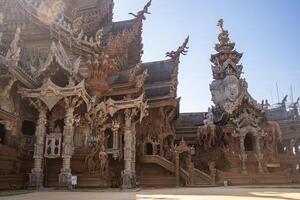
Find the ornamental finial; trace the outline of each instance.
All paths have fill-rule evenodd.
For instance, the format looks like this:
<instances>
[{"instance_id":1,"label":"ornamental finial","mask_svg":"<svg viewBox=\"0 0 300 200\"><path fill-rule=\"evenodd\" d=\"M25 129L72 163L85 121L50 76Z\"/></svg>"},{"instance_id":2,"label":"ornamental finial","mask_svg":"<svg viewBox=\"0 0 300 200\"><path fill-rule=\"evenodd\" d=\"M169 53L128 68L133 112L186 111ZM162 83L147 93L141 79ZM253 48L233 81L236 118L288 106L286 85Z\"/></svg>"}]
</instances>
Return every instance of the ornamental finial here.
<instances>
[{"instance_id":1,"label":"ornamental finial","mask_svg":"<svg viewBox=\"0 0 300 200\"><path fill-rule=\"evenodd\" d=\"M222 32L224 32L224 21L221 17L221 19L219 19L217 26L219 26Z\"/></svg>"},{"instance_id":2,"label":"ornamental finial","mask_svg":"<svg viewBox=\"0 0 300 200\"><path fill-rule=\"evenodd\" d=\"M144 6L143 10L139 11L137 14L131 13L128 14L135 16L133 17L139 18L143 20L146 20L145 14L151 14L149 11L149 7L151 6L152 0L151 0Z\"/></svg>"},{"instance_id":3,"label":"ornamental finial","mask_svg":"<svg viewBox=\"0 0 300 200\"><path fill-rule=\"evenodd\" d=\"M179 59L179 58L181 54L183 55L187 55L189 47L187 46L189 41L189 36L188 36L180 47L175 51L168 52L166 53L166 57L169 57L175 60Z\"/></svg>"}]
</instances>

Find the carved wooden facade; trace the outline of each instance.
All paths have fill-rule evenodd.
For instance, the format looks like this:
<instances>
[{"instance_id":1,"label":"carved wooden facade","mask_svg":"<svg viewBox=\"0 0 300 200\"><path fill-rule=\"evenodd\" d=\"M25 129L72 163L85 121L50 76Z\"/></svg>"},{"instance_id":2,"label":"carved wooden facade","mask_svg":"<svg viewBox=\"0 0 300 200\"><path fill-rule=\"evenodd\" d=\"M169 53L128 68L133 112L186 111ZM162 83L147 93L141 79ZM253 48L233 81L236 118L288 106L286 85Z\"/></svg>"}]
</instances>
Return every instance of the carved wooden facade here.
<instances>
[{"instance_id":1,"label":"carved wooden facade","mask_svg":"<svg viewBox=\"0 0 300 200\"><path fill-rule=\"evenodd\" d=\"M191 145L186 137L180 143L176 120L180 121L179 106L180 100L177 96L178 74L181 55L187 55L189 36L177 50L166 53L167 60L146 63L140 62L143 51L142 37L143 23L149 13L151 1L131 19L126 21L113 22L113 0L53 0L1 0L0 5L0 142L0 188L8 188L7 181L13 180L11 184L17 187L53 187L58 186L67 187L71 186L71 176L78 176L78 187L120 187L124 189L132 189L138 186L169 186L215 184L221 169L215 159L207 151L215 152L219 157L223 155L228 159L232 158L232 169L242 167L242 172L246 174L248 160L244 142L248 132L255 138L255 164L260 172L265 171L265 166L277 166L281 158L275 147L281 135L280 128L276 122L265 121L263 106L255 102L247 91L247 82L241 78L242 68L238 63L242 55L234 50L234 44L229 41L228 32L224 30L222 21L220 21L221 32L219 36L220 43L216 45L217 54L212 56L214 80L210 87L215 105L206 116L204 127L199 127L198 137L200 141ZM293 120L297 118L295 110L289 114ZM291 145L298 145L297 141L283 141ZM220 143L220 129L224 143ZM284 150L292 154L291 148Z\"/></svg>"}]
</instances>

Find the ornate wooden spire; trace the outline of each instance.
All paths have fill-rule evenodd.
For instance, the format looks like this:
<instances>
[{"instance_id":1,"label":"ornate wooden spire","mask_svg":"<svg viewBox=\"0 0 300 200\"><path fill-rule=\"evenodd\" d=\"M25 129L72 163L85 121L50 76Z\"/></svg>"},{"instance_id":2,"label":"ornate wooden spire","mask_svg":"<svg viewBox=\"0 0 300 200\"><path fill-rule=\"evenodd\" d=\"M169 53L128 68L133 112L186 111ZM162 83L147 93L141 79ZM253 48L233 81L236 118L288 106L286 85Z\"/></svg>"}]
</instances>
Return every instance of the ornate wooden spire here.
<instances>
[{"instance_id":1,"label":"ornate wooden spire","mask_svg":"<svg viewBox=\"0 0 300 200\"><path fill-rule=\"evenodd\" d=\"M213 76L214 79L224 79L226 76L231 75L235 75L239 79L242 72L243 66L238 64L242 56L242 54L233 49L235 48L235 43L231 42L228 31L224 29L224 19L219 19L218 24L216 25L220 27L220 32L218 36L219 43L215 44L215 49L218 53L211 56L211 61L214 65L212 66Z\"/></svg>"}]
</instances>

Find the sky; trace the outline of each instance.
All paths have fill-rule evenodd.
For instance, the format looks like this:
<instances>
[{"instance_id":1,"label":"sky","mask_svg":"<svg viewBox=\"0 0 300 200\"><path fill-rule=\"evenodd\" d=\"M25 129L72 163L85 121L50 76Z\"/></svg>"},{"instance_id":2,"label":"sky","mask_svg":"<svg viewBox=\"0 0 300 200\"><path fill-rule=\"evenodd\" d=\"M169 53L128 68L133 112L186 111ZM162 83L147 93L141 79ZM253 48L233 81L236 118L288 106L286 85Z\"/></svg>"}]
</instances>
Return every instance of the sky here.
<instances>
[{"instance_id":1,"label":"sky","mask_svg":"<svg viewBox=\"0 0 300 200\"><path fill-rule=\"evenodd\" d=\"M250 94L259 102L263 99L268 99L270 103L278 103L278 96L280 101L287 94L291 96L287 98L290 102L292 93L294 101L300 96L300 0L207 0L153 0L150 9L151 15L147 15L144 23L143 38L144 49L143 62L164 60L166 52L177 49L188 35L190 36L189 51L188 55L182 56L179 71L178 97L181 97L180 112L198 112L205 111L212 105L209 87L212 79L210 56L215 53L214 47L219 33L217 22L220 18L224 18L224 28L229 31L231 41L235 42L237 51L243 53L242 63L244 67L243 77L247 80ZM142 9L148 0L115 0L114 22L133 18L127 13L134 13ZM278 95L277 94L276 83L278 87Z\"/></svg>"}]
</instances>

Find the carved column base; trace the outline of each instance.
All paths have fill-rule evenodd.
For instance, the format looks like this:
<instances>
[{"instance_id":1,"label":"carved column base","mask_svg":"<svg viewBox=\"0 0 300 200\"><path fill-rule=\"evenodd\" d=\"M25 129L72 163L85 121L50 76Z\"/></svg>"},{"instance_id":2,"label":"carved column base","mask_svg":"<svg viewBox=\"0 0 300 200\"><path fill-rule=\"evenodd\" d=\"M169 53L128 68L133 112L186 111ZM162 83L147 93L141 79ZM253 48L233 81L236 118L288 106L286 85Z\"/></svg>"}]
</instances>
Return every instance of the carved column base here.
<instances>
[{"instance_id":1,"label":"carved column base","mask_svg":"<svg viewBox=\"0 0 300 200\"><path fill-rule=\"evenodd\" d=\"M43 171L42 169L32 169L32 173L29 174L29 185L30 187L34 187L38 188L43 187L43 182L44 178Z\"/></svg>"},{"instance_id":2,"label":"carved column base","mask_svg":"<svg viewBox=\"0 0 300 200\"><path fill-rule=\"evenodd\" d=\"M248 173L246 169L242 169L241 172L242 175L248 175Z\"/></svg>"},{"instance_id":3,"label":"carved column base","mask_svg":"<svg viewBox=\"0 0 300 200\"><path fill-rule=\"evenodd\" d=\"M59 186L64 187L71 187L72 184L71 181L72 176L71 171L70 169L62 169L60 174L59 175Z\"/></svg>"},{"instance_id":4,"label":"carved column base","mask_svg":"<svg viewBox=\"0 0 300 200\"><path fill-rule=\"evenodd\" d=\"M132 171L124 170L122 173L122 189L132 189L136 188L136 175L134 171Z\"/></svg>"},{"instance_id":5,"label":"carved column base","mask_svg":"<svg viewBox=\"0 0 300 200\"><path fill-rule=\"evenodd\" d=\"M241 174L246 175L248 175L247 169L245 161L242 161Z\"/></svg>"},{"instance_id":6,"label":"carved column base","mask_svg":"<svg viewBox=\"0 0 300 200\"><path fill-rule=\"evenodd\" d=\"M262 155L259 160L258 158L258 164L257 171L259 174L263 174L264 172L264 170L262 166Z\"/></svg>"}]
</instances>

